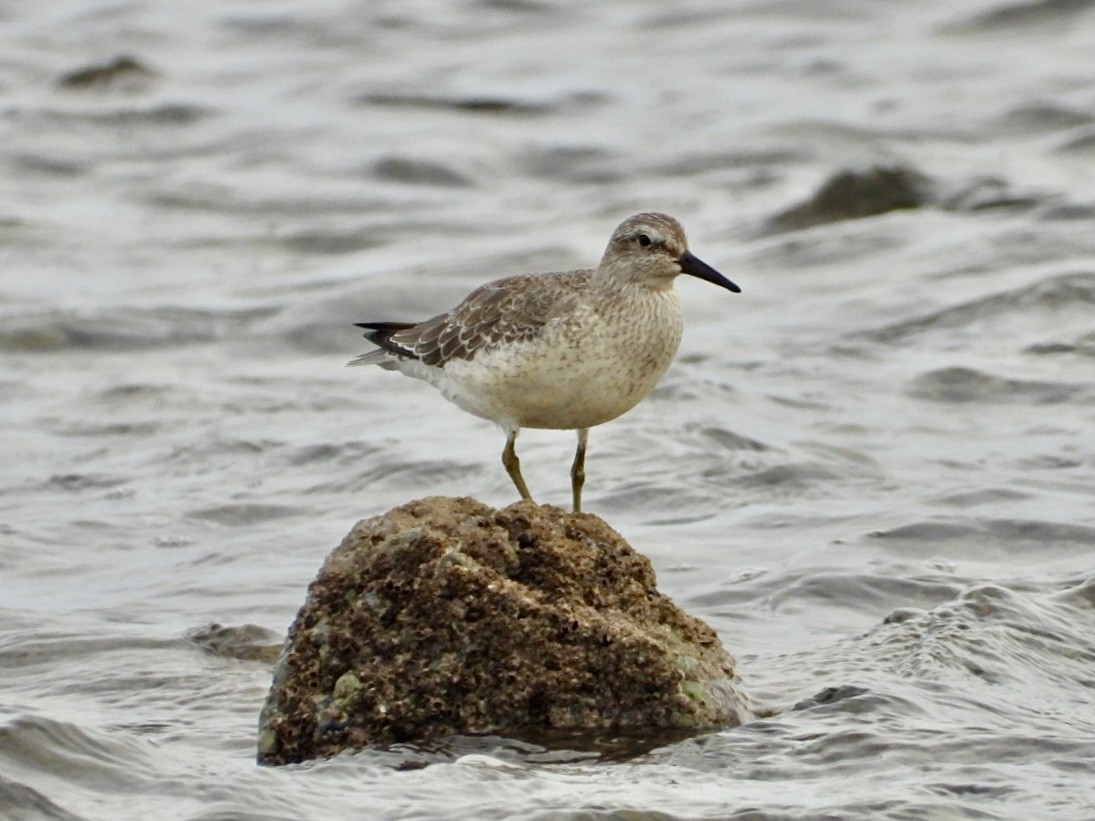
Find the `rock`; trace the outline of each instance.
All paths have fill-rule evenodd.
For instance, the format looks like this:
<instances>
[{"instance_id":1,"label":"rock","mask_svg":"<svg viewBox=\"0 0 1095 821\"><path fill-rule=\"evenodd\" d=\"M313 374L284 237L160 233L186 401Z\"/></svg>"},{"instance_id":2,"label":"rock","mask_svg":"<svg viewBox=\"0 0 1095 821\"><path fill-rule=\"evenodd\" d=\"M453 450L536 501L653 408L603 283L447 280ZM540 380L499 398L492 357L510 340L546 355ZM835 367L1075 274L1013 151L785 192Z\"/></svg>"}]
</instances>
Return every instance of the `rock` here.
<instances>
[{"instance_id":1,"label":"rock","mask_svg":"<svg viewBox=\"0 0 1095 821\"><path fill-rule=\"evenodd\" d=\"M750 716L730 657L711 628L680 610L656 589L652 565L598 517L522 501L498 511L470 498L435 497L412 502L357 524L326 561L291 629L260 719L259 762L281 764L334 755L343 750L458 734L496 734L533 737L555 730L636 731L679 729L701 730L736 725Z\"/></svg>"},{"instance_id":2,"label":"rock","mask_svg":"<svg viewBox=\"0 0 1095 821\"><path fill-rule=\"evenodd\" d=\"M275 662L279 656L281 645L272 643L275 637L272 632L258 625L248 624L237 626L225 626L214 622L188 631L187 639L195 644L206 652L219 657L251 661L260 661Z\"/></svg>"},{"instance_id":3,"label":"rock","mask_svg":"<svg viewBox=\"0 0 1095 821\"><path fill-rule=\"evenodd\" d=\"M933 200L931 180L913 169L897 166L892 167L874 167L862 172L844 171L833 176L808 200L782 212L770 220L769 229L776 231L795 230L837 221L862 218L881 214L896 210L918 208Z\"/></svg>"},{"instance_id":4,"label":"rock","mask_svg":"<svg viewBox=\"0 0 1095 821\"><path fill-rule=\"evenodd\" d=\"M402 156L388 156L378 159L372 166L372 173L381 180L418 185L429 185L452 188L471 187L474 183L470 178L442 163Z\"/></svg>"},{"instance_id":5,"label":"rock","mask_svg":"<svg viewBox=\"0 0 1095 821\"><path fill-rule=\"evenodd\" d=\"M105 88L110 87L138 90L155 77L155 73L133 57L128 55L120 55L104 63L75 69L62 75L58 81L60 87L70 89Z\"/></svg>"}]
</instances>

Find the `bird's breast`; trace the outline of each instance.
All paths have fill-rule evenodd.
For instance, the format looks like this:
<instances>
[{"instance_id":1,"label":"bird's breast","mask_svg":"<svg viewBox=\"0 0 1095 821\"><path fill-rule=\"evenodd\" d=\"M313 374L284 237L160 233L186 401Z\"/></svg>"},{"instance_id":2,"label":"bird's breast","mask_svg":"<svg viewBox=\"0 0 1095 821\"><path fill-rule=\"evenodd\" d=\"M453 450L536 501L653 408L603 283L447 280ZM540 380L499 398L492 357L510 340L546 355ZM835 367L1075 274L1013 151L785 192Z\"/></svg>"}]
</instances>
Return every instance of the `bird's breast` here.
<instances>
[{"instance_id":1,"label":"bird's breast","mask_svg":"<svg viewBox=\"0 0 1095 821\"><path fill-rule=\"evenodd\" d=\"M450 362L445 368L448 385L439 385L449 398L468 411L496 421L523 427L566 429L590 427L606 422L631 409L651 392L672 362L682 337L681 307L674 291L643 291L623 299L588 300L546 327L544 333L537 338L484 351L469 361Z\"/></svg>"}]
</instances>

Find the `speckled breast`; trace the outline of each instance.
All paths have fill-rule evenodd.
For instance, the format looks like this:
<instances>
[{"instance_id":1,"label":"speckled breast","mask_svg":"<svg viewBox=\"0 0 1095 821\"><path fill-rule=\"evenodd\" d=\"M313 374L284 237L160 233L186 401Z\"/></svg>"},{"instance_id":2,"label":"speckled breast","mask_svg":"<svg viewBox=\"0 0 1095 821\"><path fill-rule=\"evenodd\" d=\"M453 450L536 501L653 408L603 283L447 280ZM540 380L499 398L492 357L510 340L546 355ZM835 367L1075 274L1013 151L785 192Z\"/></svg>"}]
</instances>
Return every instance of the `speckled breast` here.
<instances>
[{"instance_id":1,"label":"speckled breast","mask_svg":"<svg viewBox=\"0 0 1095 821\"><path fill-rule=\"evenodd\" d=\"M670 365L681 341L682 325L680 305L673 291L648 291L639 298L603 304L575 313L536 340L488 353L469 363L452 363L448 369L455 388L448 397L469 412L521 427L564 429L593 427L627 412L650 393Z\"/></svg>"}]
</instances>

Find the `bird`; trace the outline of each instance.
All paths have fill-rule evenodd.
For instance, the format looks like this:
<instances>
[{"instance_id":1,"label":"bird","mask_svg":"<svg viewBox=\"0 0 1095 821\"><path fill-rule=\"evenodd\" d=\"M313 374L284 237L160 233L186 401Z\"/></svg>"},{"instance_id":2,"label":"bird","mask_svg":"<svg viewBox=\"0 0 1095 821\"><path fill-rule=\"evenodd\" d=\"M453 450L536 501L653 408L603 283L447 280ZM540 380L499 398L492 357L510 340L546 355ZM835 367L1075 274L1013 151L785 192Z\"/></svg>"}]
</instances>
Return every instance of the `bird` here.
<instances>
[{"instance_id":1,"label":"bird","mask_svg":"<svg viewBox=\"0 0 1095 821\"><path fill-rule=\"evenodd\" d=\"M346 363L352 366L376 365L430 383L459 408L500 425L507 435L501 461L522 499L533 501L520 469L515 443L520 428L577 430L578 443L571 469L573 511L580 513L589 429L623 415L651 393L675 357L683 332L682 307L673 285L680 274L691 275L738 294L740 287L690 252L682 224L667 214L648 212L628 217L614 230L597 268L512 276L489 282L474 290L457 307L421 322L376 321L353 323L376 348Z\"/></svg>"}]
</instances>

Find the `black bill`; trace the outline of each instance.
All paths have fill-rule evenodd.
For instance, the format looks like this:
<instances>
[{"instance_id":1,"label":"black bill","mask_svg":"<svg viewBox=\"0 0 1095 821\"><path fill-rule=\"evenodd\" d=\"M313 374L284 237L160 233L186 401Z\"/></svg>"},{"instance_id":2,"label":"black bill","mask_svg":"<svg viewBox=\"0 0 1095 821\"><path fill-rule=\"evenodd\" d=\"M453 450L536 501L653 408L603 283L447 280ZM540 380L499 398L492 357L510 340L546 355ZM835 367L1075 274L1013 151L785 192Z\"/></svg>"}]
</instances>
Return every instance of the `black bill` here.
<instances>
[{"instance_id":1,"label":"black bill","mask_svg":"<svg viewBox=\"0 0 1095 821\"><path fill-rule=\"evenodd\" d=\"M741 288L731 281L716 270L693 255L689 252L685 252L680 258L678 262L683 273L691 275L720 286L734 293L741 293Z\"/></svg>"}]
</instances>

